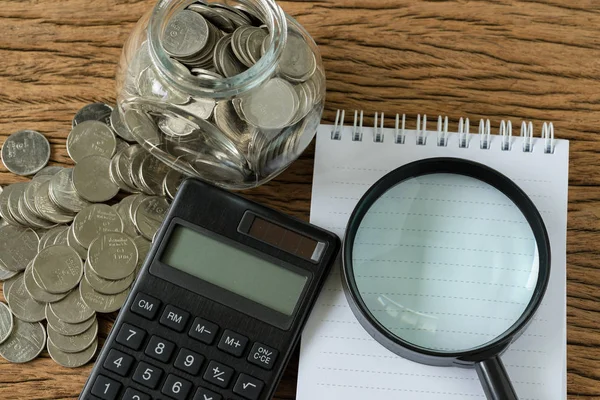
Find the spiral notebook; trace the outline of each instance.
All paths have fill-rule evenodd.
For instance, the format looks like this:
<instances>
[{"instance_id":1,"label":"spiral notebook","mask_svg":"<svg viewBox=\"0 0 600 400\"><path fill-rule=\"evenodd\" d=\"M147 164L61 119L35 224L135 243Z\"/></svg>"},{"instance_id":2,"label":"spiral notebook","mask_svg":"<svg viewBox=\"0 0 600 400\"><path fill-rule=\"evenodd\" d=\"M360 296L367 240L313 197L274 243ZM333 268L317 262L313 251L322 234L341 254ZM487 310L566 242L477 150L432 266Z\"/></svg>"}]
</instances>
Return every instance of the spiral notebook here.
<instances>
[{"instance_id":1,"label":"spiral notebook","mask_svg":"<svg viewBox=\"0 0 600 400\"><path fill-rule=\"evenodd\" d=\"M343 237L347 220L358 200L371 185L388 172L406 163L430 157L460 157L488 165L512 179L528 194L542 215L549 234L552 254L551 275L546 295L533 321L523 335L501 356L521 400L566 400L566 239L569 141L555 139L552 125L544 124L541 136L535 137L531 123L521 125L520 135L513 135L511 122L501 122L499 134L492 136L489 121L480 121L477 133L470 133L468 120L460 120L458 132L449 133L447 119L438 118L436 128L428 130L426 117L417 119L416 129L405 129L405 117L396 116L394 128L384 128L383 115L376 115L374 128L362 128L362 114L355 113L353 124L344 127L344 116L338 112L335 125L320 125L317 136L311 214L312 223L330 230ZM476 372L471 369L435 367L418 364L398 357L374 341L359 324L349 307L342 290L338 266L332 273L311 315L302 338L297 395L297 400L398 400L485 399Z\"/></svg>"}]
</instances>

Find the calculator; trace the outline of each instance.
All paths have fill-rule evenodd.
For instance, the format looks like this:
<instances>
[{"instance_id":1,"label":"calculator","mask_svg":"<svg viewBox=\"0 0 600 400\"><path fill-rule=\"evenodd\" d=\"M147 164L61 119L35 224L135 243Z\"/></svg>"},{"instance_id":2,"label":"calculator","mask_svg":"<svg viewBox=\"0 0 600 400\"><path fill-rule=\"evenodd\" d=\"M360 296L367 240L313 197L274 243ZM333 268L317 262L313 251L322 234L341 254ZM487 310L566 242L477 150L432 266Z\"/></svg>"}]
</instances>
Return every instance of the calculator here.
<instances>
[{"instance_id":1,"label":"calculator","mask_svg":"<svg viewBox=\"0 0 600 400\"><path fill-rule=\"evenodd\" d=\"M110 333L81 394L79 399L126 400L264 400L271 399L301 334L304 325L339 251L340 241L334 234L198 180L188 179L182 185L156 237L141 272Z\"/></svg>"}]
</instances>

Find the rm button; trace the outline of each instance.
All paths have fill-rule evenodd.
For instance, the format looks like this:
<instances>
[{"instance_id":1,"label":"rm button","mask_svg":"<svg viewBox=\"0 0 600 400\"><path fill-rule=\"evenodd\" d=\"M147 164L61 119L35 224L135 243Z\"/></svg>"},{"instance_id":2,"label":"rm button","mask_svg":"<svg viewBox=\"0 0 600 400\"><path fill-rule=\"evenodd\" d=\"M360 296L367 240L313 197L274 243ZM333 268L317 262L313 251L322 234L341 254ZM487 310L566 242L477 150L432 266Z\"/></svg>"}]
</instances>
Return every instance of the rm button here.
<instances>
[{"instance_id":1,"label":"rm button","mask_svg":"<svg viewBox=\"0 0 600 400\"><path fill-rule=\"evenodd\" d=\"M255 343L252 348L247 358L248 362L263 368L267 370L271 370L275 363L278 356L278 351L272 348L260 343Z\"/></svg>"},{"instance_id":2,"label":"rm button","mask_svg":"<svg viewBox=\"0 0 600 400\"><path fill-rule=\"evenodd\" d=\"M185 328L189 319L189 313L171 305L167 305L164 310L160 319L160 324L168 327L178 332L182 332Z\"/></svg>"}]
</instances>

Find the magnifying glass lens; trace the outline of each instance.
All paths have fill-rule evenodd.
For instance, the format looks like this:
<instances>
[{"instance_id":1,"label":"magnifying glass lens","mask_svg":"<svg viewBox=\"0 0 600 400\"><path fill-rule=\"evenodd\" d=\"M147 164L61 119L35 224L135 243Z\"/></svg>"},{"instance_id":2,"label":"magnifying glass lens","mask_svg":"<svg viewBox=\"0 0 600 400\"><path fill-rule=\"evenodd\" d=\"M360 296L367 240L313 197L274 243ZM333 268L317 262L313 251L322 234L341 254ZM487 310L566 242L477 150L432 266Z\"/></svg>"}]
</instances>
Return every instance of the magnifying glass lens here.
<instances>
[{"instance_id":1,"label":"magnifying glass lens","mask_svg":"<svg viewBox=\"0 0 600 400\"><path fill-rule=\"evenodd\" d=\"M394 336L419 347L439 353L454 353L468 351L490 343L507 331L524 313L534 293L538 279L539 267L538 249L532 228L517 206L504 194L492 186L477 179L458 174L436 173L411 178L392 187L372 204L360 223L353 243L352 264L357 289L368 310L377 321Z\"/></svg>"}]
</instances>

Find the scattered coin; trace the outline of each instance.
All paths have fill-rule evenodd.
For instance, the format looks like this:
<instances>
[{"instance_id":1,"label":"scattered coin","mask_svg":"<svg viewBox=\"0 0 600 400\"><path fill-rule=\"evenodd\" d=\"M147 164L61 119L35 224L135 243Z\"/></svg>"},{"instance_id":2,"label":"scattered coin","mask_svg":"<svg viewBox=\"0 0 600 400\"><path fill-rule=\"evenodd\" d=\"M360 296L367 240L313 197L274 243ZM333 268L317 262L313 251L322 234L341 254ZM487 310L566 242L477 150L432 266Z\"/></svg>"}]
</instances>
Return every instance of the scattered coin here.
<instances>
[{"instance_id":1,"label":"scattered coin","mask_svg":"<svg viewBox=\"0 0 600 400\"><path fill-rule=\"evenodd\" d=\"M110 280L118 280L126 278L134 272L138 259L138 252L135 244L132 238L120 232L108 232L103 234L94 240L89 247L87 261L89 266L99 277Z\"/></svg>"},{"instance_id":2,"label":"scattered coin","mask_svg":"<svg viewBox=\"0 0 600 400\"><path fill-rule=\"evenodd\" d=\"M79 353L66 353L61 351L53 344L51 340L48 340L47 349L48 347L48 352L52 359L58 364L64 367L71 368L75 368L80 367L88 363L93 357L97 350L98 344L98 339L95 339L91 346Z\"/></svg>"},{"instance_id":3,"label":"scattered coin","mask_svg":"<svg viewBox=\"0 0 600 400\"><path fill-rule=\"evenodd\" d=\"M7 300L11 310L14 315L21 320L27 322L38 322L44 320L45 316L45 309L44 311L45 304L38 302L32 298L25 288L23 276L21 276L9 287L9 296Z\"/></svg>"},{"instance_id":4,"label":"scattered coin","mask_svg":"<svg viewBox=\"0 0 600 400\"><path fill-rule=\"evenodd\" d=\"M114 295L105 295L95 291L85 277L83 278L79 287L80 296L88 307L96 312L107 313L116 311L120 309L129 295L130 289L128 289L121 293Z\"/></svg>"},{"instance_id":5,"label":"scattered coin","mask_svg":"<svg viewBox=\"0 0 600 400\"><path fill-rule=\"evenodd\" d=\"M61 246L53 245L42 250L34 259L32 265L32 274L37 285L48 293L57 294L65 293L76 287L80 281L83 275L83 264L81 259L75 250L68 246Z\"/></svg>"},{"instance_id":6,"label":"scattered coin","mask_svg":"<svg viewBox=\"0 0 600 400\"><path fill-rule=\"evenodd\" d=\"M87 306L81 297L79 290L73 290L63 299L57 302L47 304L53 314L59 319L67 323L76 324L86 321L95 314L94 310ZM83 278L81 282L85 282Z\"/></svg>"},{"instance_id":7,"label":"scattered coin","mask_svg":"<svg viewBox=\"0 0 600 400\"><path fill-rule=\"evenodd\" d=\"M130 210L132 203L136 197L134 196L126 196L121 202L114 206L121 219L123 223L123 233L133 238L134 237L139 235L136 228L133 220L131 217Z\"/></svg>"},{"instance_id":8,"label":"scattered coin","mask_svg":"<svg viewBox=\"0 0 600 400\"><path fill-rule=\"evenodd\" d=\"M93 269L89 267L89 263L85 263L85 277L94 290L102 294L109 295L113 295L121 293L129 288L133 282L137 274L134 272L122 279L118 280L109 280L101 277L95 273Z\"/></svg>"},{"instance_id":9,"label":"scattered coin","mask_svg":"<svg viewBox=\"0 0 600 400\"><path fill-rule=\"evenodd\" d=\"M70 323L63 321L56 316L48 305L46 305L45 312L47 322L50 327L57 332L63 335L68 336L78 335L84 332L90 328L96 320L96 315L95 313L87 320L80 323Z\"/></svg>"},{"instance_id":10,"label":"scattered coin","mask_svg":"<svg viewBox=\"0 0 600 400\"><path fill-rule=\"evenodd\" d=\"M36 177L47 175L52 176L58 172L63 169L63 167L57 166L47 166L49 167L45 167L38 172L34 175L34 179Z\"/></svg>"},{"instance_id":11,"label":"scattered coin","mask_svg":"<svg viewBox=\"0 0 600 400\"><path fill-rule=\"evenodd\" d=\"M19 277L23 276L23 272L19 272L19 273L3 282L3 293L6 301L8 302L8 296L10 288L16 281Z\"/></svg>"},{"instance_id":12,"label":"scattered coin","mask_svg":"<svg viewBox=\"0 0 600 400\"><path fill-rule=\"evenodd\" d=\"M36 255L39 242L39 238L35 231L29 228L25 228L8 225L0 228L0 264L6 269L10 271L23 271L29 263Z\"/></svg>"},{"instance_id":13,"label":"scattered coin","mask_svg":"<svg viewBox=\"0 0 600 400\"><path fill-rule=\"evenodd\" d=\"M50 179L49 186L49 197L54 204L60 208L70 213L78 213L84 208L90 205L90 203L79 195L75 187L73 180L73 168L65 168L57 173Z\"/></svg>"},{"instance_id":14,"label":"scattered coin","mask_svg":"<svg viewBox=\"0 0 600 400\"><path fill-rule=\"evenodd\" d=\"M73 184L79 196L91 202L103 202L111 199L118 193L119 188L110 178L110 159L100 156L88 156L78 162L73 171Z\"/></svg>"},{"instance_id":15,"label":"scattered coin","mask_svg":"<svg viewBox=\"0 0 600 400\"><path fill-rule=\"evenodd\" d=\"M31 297L35 300L41 303L49 303L59 301L63 299L69 293L57 294L53 294L46 291L39 286L33 277L32 262L26 269L23 276L25 288Z\"/></svg>"},{"instance_id":16,"label":"scattered coin","mask_svg":"<svg viewBox=\"0 0 600 400\"><path fill-rule=\"evenodd\" d=\"M68 213L62 210L58 207L50 200L49 193L50 181L47 180L40 184L34 195L34 201L35 207L39 214L45 219L58 224L72 222L75 214Z\"/></svg>"},{"instance_id":17,"label":"scattered coin","mask_svg":"<svg viewBox=\"0 0 600 400\"><path fill-rule=\"evenodd\" d=\"M56 331L50 326L48 328L48 338L60 351L67 353L76 353L84 351L86 349L96 340L98 332L98 323L96 318L88 329L80 334L68 336L62 334Z\"/></svg>"},{"instance_id":18,"label":"scattered coin","mask_svg":"<svg viewBox=\"0 0 600 400\"><path fill-rule=\"evenodd\" d=\"M13 363L24 363L35 359L44 349L46 342L46 333L42 324L38 322L33 323L25 322L15 317L13 331L9 337L4 343L0 344L0 356Z\"/></svg>"},{"instance_id":19,"label":"scattered coin","mask_svg":"<svg viewBox=\"0 0 600 400\"><path fill-rule=\"evenodd\" d=\"M93 103L85 106L78 111L75 115L72 122L73 127L86 121L99 121L109 125L110 121L110 116L112 112L112 107L106 104L102 103Z\"/></svg>"},{"instance_id":20,"label":"scattered coin","mask_svg":"<svg viewBox=\"0 0 600 400\"><path fill-rule=\"evenodd\" d=\"M102 156L106 158L111 158L116 149L116 139L112 130L109 126L104 123L97 121L85 121L75 126L67 137L67 151L69 155L74 162L78 163L84 158L95 155Z\"/></svg>"},{"instance_id":21,"label":"scattered coin","mask_svg":"<svg viewBox=\"0 0 600 400\"><path fill-rule=\"evenodd\" d=\"M72 227L74 238L83 248L88 249L91 243L99 236L104 233L111 232L122 232L123 224L117 212L109 206L104 204L94 204L82 210L74 219Z\"/></svg>"},{"instance_id":22,"label":"scattered coin","mask_svg":"<svg viewBox=\"0 0 600 400\"><path fill-rule=\"evenodd\" d=\"M6 341L9 337L12 331L13 331L14 323L13 315L8 307L5 303L0 302L0 345Z\"/></svg>"},{"instance_id":23,"label":"scattered coin","mask_svg":"<svg viewBox=\"0 0 600 400\"><path fill-rule=\"evenodd\" d=\"M142 200L136 210L134 219L136 226L141 234L148 240L152 240L159 228L170 205L164 197L150 196L152 197L147 197Z\"/></svg>"},{"instance_id":24,"label":"scattered coin","mask_svg":"<svg viewBox=\"0 0 600 400\"><path fill-rule=\"evenodd\" d=\"M37 131L29 130L23 130L12 134L8 137L2 147L1 153L2 157L2 162L9 171L22 176L32 175L44 168L48 162L50 157L50 145L46 137Z\"/></svg>"}]
</instances>

